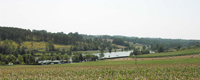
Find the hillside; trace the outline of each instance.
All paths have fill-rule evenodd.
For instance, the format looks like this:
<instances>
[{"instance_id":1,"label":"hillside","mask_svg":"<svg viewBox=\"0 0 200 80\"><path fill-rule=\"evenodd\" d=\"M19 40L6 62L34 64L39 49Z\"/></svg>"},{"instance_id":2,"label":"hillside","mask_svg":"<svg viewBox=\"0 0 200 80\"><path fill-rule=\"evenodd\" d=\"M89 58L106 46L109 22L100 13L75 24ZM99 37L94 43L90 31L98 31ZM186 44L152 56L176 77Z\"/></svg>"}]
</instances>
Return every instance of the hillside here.
<instances>
[{"instance_id":1,"label":"hillside","mask_svg":"<svg viewBox=\"0 0 200 80\"><path fill-rule=\"evenodd\" d=\"M36 58L35 60L36 56L38 60L50 60L48 59L55 60L68 60L69 56L73 55L73 61L77 61L78 62L83 60L84 59L90 59L95 60L99 58L97 56L87 54L87 53L102 53L101 56L103 56L105 52L111 52L129 50L134 50L135 53L131 53L131 54L135 54L141 55L143 54L148 55L150 50L157 52L159 52L159 54L154 54L157 56L161 55L163 53L171 51L176 51L185 49L193 47L199 47L199 40L193 40L171 39L152 38L148 38L128 37L124 36L94 35L89 35L79 34L78 32L72 33L71 32L67 34L62 32L52 33L45 30L33 30L25 29L10 27L2 27L0 25L0 59L2 63L3 64L7 64L10 62L12 62L16 64L35 64L36 62ZM82 56L83 53L85 53L88 55L86 56ZM16 61L17 58L20 61Z\"/></svg>"}]
</instances>

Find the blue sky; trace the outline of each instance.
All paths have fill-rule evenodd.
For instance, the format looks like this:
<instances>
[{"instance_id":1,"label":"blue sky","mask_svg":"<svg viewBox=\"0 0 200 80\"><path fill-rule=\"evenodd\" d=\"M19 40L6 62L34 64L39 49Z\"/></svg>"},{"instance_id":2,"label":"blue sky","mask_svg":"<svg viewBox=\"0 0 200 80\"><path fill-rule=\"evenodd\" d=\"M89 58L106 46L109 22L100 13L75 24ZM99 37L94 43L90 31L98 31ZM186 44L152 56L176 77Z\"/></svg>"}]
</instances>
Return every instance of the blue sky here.
<instances>
[{"instance_id":1,"label":"blue sky","mask_svg":"<svg viewBox=\"0 0 200 80\"><path fill-rule=\"evenodd\" d=\"M46 30L52 32L62 32L66 33L73 32L78 32L82 34L99 35L120 35L129 36L144 37L161 38L184 39L200 39L199 33L200 27L200 0L0 0L0 26L18 27L27 29Z\"/></svg>"}]
</instances>

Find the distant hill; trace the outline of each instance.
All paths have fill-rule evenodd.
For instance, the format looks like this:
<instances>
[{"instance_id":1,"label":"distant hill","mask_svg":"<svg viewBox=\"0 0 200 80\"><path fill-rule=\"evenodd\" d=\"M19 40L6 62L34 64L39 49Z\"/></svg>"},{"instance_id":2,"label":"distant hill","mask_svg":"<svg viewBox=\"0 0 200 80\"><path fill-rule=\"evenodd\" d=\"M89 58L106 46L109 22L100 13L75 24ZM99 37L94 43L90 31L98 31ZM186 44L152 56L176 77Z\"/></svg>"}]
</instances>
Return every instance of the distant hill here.
<instances>
[{"instance_id":1,"label":"distant hill","mask_svg":"<svg viewBox=\"0 0 200 80\"><path fill-rule=\"evenodd\" d=\"M174 48L178 46L184 47L188 47L196 45L199 45L200 41L200 40L193 40L175 39L171 39L153 38L146 38L130 37L118 35L111 36L109 35L94 35L78 34L78 32L74 33L68 33L68 34L61 32L54 33L48 32L45 30L30 30L18 28L10 27L1 27L0 25L0 40L4 40L8 39L13 40L18 42L21 38L22 41L43 41L47 42L47 41L51 40L55 43L57 44L68 45L74 45L78 43L76 42L87 42L91 43L92 40L97 39L107 39L111 40L116 38L120 38L124 40L124 41L131 42L135 44L136 43L142 44L149 45L155 48L155 49L159 47L157 46L164 46L165 49Z\"/></svg>"},{"instance_id":2,"label":"distant hill","mask_svg":"<svg viewBox=\"0 0 200 80\"><path fill-rule=\"evenodd\" d=\"M121 38L125 40L125 41L132 42L135 44L136 43L144 44L149 45L154 45L159 44L166 47L167 48L173 47L173 48L177 46L188 47L193 46L200 43L200 40L192 40L176 39L170 39L154 38L145 38L133 37L129 37L118 35L111 36L107 35L91 35L87 36L89 35L84 35L84 38L90 39L91 38L95 38L108 39Z\"/></svg>"}]
</instances>

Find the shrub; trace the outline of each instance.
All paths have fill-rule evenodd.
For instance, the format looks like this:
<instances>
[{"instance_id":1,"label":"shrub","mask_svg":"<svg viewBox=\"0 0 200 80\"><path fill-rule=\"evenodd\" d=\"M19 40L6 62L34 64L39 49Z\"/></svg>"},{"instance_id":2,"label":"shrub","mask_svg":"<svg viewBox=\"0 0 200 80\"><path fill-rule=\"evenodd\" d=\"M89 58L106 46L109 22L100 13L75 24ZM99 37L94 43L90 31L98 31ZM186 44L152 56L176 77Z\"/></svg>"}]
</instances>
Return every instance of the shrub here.
<instances>
[{"instance_id":1,"label":"shrub","mask_svg":"<svg viewBox=\"0 0 200 80\"><path fill-rule=\"evenodd\" d=\"M0 65L6 65L6 63L5 62L1 62L0 60Z\"/></svg>"}]
</instances>

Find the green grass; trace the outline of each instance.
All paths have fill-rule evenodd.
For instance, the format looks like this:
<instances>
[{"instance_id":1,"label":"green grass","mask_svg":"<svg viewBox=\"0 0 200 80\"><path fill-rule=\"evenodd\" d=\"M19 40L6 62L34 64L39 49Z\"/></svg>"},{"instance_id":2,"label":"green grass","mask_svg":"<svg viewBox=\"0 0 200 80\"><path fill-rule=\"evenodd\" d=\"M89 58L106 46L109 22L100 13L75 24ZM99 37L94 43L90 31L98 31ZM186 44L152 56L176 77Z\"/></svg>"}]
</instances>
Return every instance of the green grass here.
<instances>
[{"instance_id":1,"label":"green grass","mask_svg":"<svg viewBox=\"0 0 200 80\"><path fill-rule=\"evenodd\" d=\"M186 55L199 54L200 53L200 49L199 48L195 48L195 49L186 50L180 51L171 52L159 53L147 54L141 55L137 55L138 58L146 58L159 57L173 56L179 56ZM130 56L133 57L135 56Z\"/></svg>"},{"instance_id":2,"label":"green grass","mask_svg":"<svg viewBox=\"0 0 200 80\"><path fill-rule=\"evenodd\" d=\"M127 60L122 61L124 60L120 61L112 61L100 60L102 61L98 60L100 61L94 61L79 63L63 64L47 65L42 66L40 65L22 65L6 66L0 66L0 68L16 68L31 67L57 67L61 66L59 67L64 66L98 66L113 65L135 65L135 61L134 60L130 60L126 61ZM139 65L147 64L151 65L156 64L187 64L185 63L189 64L187 63L192 64L196 64L196 63L200 64L200 58L184 58L180 59L169 59L153 60L138 60L136 65L140 64Z\"/></svg>"},{"instance_id":3,"label":"green grass","mask_svg":"<svg viewBox=\"0 0 200 80\"><path fill-rule=\"evenodd\" d=\"M176 64L180 63L178 64L183 63L200 63L200 58L185 58L181 59L168 59L154 60L139 60L138 59L137 64ZM120 61L108 61L102 60L104 61L88 62L81 63L67 64L64 65L68 66L88 66L95 65L93 66L98 65L135 65L135 61L134 60L130 60L126 61L127 60L122 61L124 60Z\"/></svg>"}]
</instances>

